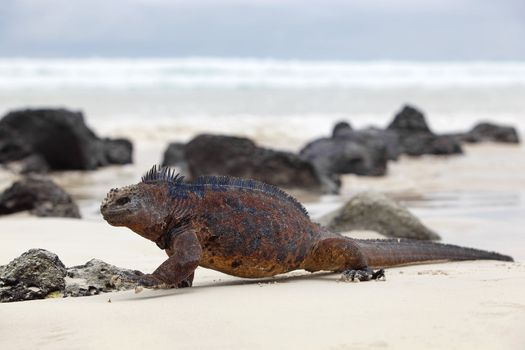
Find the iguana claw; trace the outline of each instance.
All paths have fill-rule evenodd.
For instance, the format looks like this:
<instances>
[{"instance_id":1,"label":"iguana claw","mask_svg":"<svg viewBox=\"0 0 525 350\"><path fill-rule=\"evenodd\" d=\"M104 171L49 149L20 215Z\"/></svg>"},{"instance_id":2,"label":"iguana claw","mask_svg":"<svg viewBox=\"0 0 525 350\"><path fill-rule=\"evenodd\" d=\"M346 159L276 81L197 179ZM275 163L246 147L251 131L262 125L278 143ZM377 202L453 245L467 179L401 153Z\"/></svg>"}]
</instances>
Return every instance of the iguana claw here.
<instances>
[{"instance_id":1,"label":"iguana claw","mask_svg":"<svg viewBox=\"0 0 525 350\"><path fill-rule=\"evenodd\" d=\"M147 288L156 288L154 289L161 288L166 288L168 287L165 282L150 274L146 274L139 277L138 278L136 282L138 286L144 287Z\"/></svg>"}]
</instances>

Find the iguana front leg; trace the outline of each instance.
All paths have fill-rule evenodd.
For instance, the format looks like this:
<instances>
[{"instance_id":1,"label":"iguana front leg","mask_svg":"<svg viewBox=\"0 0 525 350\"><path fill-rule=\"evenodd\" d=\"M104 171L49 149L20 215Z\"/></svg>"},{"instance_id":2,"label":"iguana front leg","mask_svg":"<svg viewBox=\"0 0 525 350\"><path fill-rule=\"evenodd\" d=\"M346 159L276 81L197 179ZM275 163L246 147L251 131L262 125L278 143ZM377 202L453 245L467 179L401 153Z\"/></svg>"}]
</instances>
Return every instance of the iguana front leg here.
<instances>
[{"instance_id":1,"label":"iguana front leg","mask_svg":"<svg viewBox=\"0 0 525 350\"><path fill-rule=\"evenodd\" d=\"M173 254L155 270L152 274L148 274L140 277L138 282L140 286L149 287L167 287L182 286L181 282L189 279L199 264L202 254L202 249L194 231L190 229L175 236L172 240L168 248Z\"/></svg>"}]
</instances>

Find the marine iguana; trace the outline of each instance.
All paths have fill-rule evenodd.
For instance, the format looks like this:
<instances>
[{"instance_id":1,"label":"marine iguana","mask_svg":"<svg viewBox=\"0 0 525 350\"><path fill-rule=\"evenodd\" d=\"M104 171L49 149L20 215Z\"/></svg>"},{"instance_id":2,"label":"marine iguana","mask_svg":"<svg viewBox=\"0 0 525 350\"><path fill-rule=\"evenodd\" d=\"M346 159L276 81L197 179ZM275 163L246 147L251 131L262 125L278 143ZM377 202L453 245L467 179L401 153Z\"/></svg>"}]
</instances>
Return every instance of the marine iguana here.
<instances>
[{"instance_id":1,"label":"marine iguana","mask_svg":"<svg viewBox=\"0 0 525 350\"><path fill-rule=\"evenodd\" d=\"M374 271L370 268L381 268L414 263L484 259L513 261L511 257L492 252L424 241L406 240L368 240L352 239L333 233L311 221L306 210L297 200L276 187L253 180L219 176L198 177L194 182L186 182L183 177L168 169L155 166L142 177L141 183L117 189L111 189L101 206L101 212L105 220L113 226L126 226L138 234L156 243L170 257L151 274L144 275L138 279L137 284L145 287L191 286L195 269L200 266L220 271L227 274L247 278L259 278L277 275L295 270L342 272L348 279L369 280L383 277L383 270Z\"/></svg>"}]
</instances>

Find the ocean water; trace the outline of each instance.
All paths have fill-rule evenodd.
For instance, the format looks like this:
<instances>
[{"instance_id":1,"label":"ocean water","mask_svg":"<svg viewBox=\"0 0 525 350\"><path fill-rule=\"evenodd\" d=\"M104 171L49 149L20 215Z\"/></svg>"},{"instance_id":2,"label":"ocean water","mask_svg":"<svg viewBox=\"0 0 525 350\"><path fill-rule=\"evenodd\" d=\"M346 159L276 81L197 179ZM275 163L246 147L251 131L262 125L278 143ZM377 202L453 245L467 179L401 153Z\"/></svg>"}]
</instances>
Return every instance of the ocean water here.
<instances>
[{"instance_id":1,"label":"ocean water","mask_svg":"<svg viewBox=\"0 0 525 350\"><path fill-rule=\"evenodd\" d=\"M331 87L348 88L356 87L382 89L386 87L417 86L432 88L453 86L464 87L523 85L525 78L525 64L521 62L506 62L502 63L490 62L436 62L432 63L375 61L369 62L323 61L282 61L266 59L232 59L188 58L184 59L46 59L0 59L0 75L3 79L0 87L10 89L75 88L100 88L129 90L147 88L199 88L206 87L229 88L327 88Z\"/></svg>"},{"instance_id":2,"label":"ocean water","mask_svg":"<svg viewBox=\"0 0 525 350\"><path fill-rule=\"evenodd\" d=\"M471 127L477 120L489 120L516 125L523 129L525 122L525 62L492 63L488 62L429 63L413 62L311 62L253 59L223 59L201 58L175 59L93 59L46 60L26 59L0 59L0 114L15 108L45 106L62 106L84 111L89 124L101 132L124 135L129 134L137 138L170 140L190 138L200 132L225 132L250 136L263 143L296 150L310 138L329 133L334 121L345 119L358 127L370 125L385 126L404 103L414 104L424 111L432 128L440 132L463 130Z\"/></svg>"},{"instance_id":3,"label":"ocean water","mask_svg":"<svg viewBox=\"0 0 525 350\"><path fill-rule=\"evenodd\" d=\"M248 136L263 146L295 151L314 138L330 135L334 122L344 119L356 127L374 126L385 127L404 103L412 104L423 111L431 128L437 132L465 131L482 119L516 126L523 136L525 129L525 62L313 62L242 59L189 58L185 59L96 59L67 59L69 60L0 59L0 115L18 108L63 107L83 111L88 124L100 135L130 137L135 143L135 164L122 167L112 167L89 173L70 172L53 175L54 179L72 193L79 202L84 216L90 220L100 220L98 205L109 188L136 182L150 166L161 161L162 153L169 141L186 141L203 132ZM356 191L370 189L384 192L400 200L441 234L446 241L512 253L516 244L525 244L525 235L518 227L525 227L525 149L521 146L483 145L468 147L464 156L445 158L436 157L408 158L389 164L389 175L383 178L346 176L340 196L302 197L314 218L340 206ZM13 174L0 173L0 185L5 188L14 178ZM498 247L491 246L498 235Z\"/></svg>"}]
</instances>

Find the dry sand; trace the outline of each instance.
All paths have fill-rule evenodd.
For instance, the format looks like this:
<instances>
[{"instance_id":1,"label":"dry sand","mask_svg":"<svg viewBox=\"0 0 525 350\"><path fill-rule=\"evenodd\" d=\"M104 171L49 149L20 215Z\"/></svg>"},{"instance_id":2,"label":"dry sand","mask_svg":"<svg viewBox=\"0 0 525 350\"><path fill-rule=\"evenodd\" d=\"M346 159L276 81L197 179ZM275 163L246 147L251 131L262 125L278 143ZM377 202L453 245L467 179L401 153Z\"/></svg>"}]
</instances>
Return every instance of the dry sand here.
<instances>
[{"instance_id":1,"label":"dry sand","mask_svg":"<svg viewBox=\"0 0 525 350\"><path fill-rule=\"evenodd\" d=\"M310 274L298 271L279 278L253 281L228 276L199 267L192 289L110 293L91 297L56 299L0 304L0 349L256 349L287 348L310 349L498 349L525 349L525 266L520 263L506 263L486 261L423 265L388 269L386 282L339 283L337 274ZM81 264L94 257L122 267L134 268L149 272L164 259L163 253L154 245L124 229L113 228L101 222L65 219L44 219L13 217L0 220L2 243L0 250L0 264L4 264L28 249L35 247L45 248L58 254L67 266Z\"/></svg>"}]
</instances>

